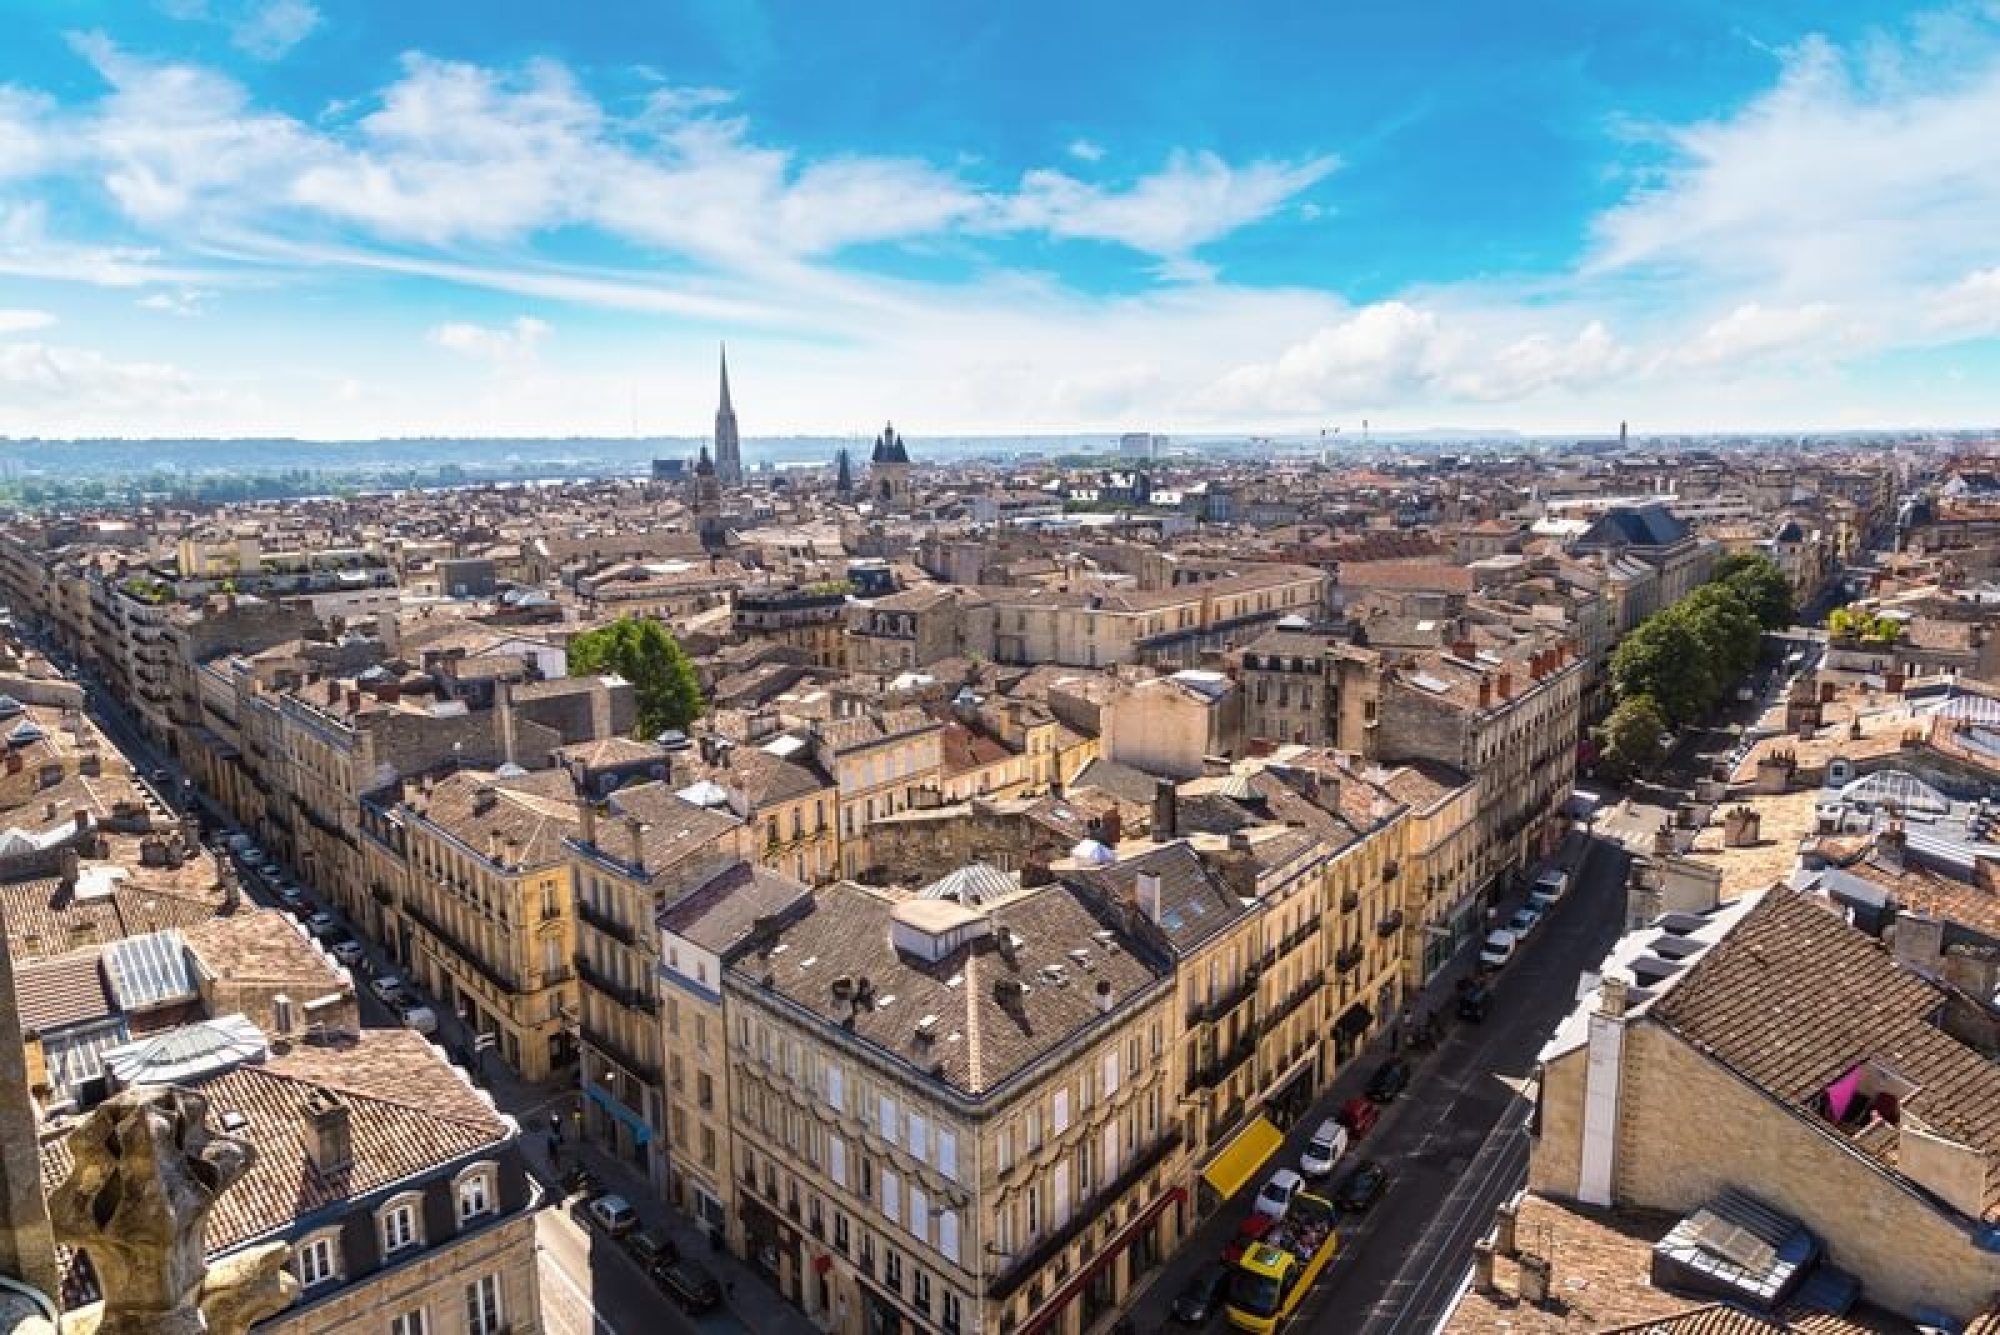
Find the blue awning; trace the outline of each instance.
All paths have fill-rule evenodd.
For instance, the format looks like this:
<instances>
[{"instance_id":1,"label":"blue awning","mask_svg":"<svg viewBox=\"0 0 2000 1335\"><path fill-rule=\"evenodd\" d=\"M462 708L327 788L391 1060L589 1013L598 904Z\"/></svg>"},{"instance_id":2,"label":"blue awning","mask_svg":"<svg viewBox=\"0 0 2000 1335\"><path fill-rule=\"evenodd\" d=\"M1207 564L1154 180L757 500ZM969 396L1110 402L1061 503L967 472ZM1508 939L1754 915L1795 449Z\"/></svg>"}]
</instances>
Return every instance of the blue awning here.
<instances>
[{"instance_id":1,"label":"blue awning","mask_svg":"<svg viewBox=\"0 0 2000 1335\"><path fill-rule=\"evenodd\" d=\"M653 1132L645 1120L628 1108L607 1091L596 1085L585 1083L585 1094L626 1126L633 1136L635 1144L644 1145L650 1141Z\"/></svg>"}]
</instances>

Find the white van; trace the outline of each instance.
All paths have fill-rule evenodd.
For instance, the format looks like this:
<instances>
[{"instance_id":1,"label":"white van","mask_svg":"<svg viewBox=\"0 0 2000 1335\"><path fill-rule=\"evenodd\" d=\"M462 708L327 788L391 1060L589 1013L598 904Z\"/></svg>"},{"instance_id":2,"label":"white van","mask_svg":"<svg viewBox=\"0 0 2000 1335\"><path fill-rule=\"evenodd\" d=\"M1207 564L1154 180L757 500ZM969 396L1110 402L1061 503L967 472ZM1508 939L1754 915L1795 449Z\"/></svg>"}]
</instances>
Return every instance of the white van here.
<instances>
[{"instance_id":1,"label":"white van","mask_svg":"<svg viewBox=\"0 0 2000 1335\"><path fill-rule=\"evenodd\" d=\"M1544 914L1565 895L1569 882L1569 874L1561 870L1544 871L1537 879L1528 898L1529 905Z\"/></svg>"},{"instance_id":2,"label":"white van","mask_svg":"<svg viewBox=\"0 0 2000 1335\"><path fill-rule=\"evenodd\" d=\"M1510 930L1496 929L1487 935L1479 956L1479 962L1483 965L1494 968L1501 968L1510 961L1518 945L1518 936Z\"/></svg>"},{"instance_id":3,"label":"white van","mask_svg":"<svg viewBox=\"0 0 2000 1335\"><path fill-rule=\"evenodd\" d=\"M413 1005L401 1012L401 1021L403 1026L425 1036L433 1035L437 1028L437 1018L435 1013L430 1007L423 1005Z\"/></svg>"},{"instance_id":4,"label":"white van","mask_svg":"<svg viewBox=\"0 0 2000 1335\"><path fill-rule=\"evenodd\" d=\"M1347 1152L1350 1141L1348 1129L1333 1118L1327 1118L1317 1128L1301 1156L1300 1171L1308 1178L1323 1178L1330 1174Z\"/></svg>"}]
</instances>

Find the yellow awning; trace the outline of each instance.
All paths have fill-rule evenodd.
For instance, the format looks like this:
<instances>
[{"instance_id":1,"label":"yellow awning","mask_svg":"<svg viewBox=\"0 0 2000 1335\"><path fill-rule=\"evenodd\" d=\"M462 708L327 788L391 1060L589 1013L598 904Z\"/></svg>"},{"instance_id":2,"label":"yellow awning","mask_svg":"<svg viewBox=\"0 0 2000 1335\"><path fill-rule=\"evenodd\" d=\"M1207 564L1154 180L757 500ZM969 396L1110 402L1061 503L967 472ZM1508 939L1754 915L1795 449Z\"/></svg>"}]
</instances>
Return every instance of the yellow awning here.
<instances>
[{"instance_id":1,"label":"yellow awning","mask_svg":"<svg viewBox=\"0 0 2000 1335\"><path fill-rule=\"evenodd\" d=\"M1283 1133L1265 1117L1260 1116L1248 1126L1203 1170L1202 1177L1223 1199L1232 1198L1266 1162L1283 1142Z\"/></svg>"}]
</instances>

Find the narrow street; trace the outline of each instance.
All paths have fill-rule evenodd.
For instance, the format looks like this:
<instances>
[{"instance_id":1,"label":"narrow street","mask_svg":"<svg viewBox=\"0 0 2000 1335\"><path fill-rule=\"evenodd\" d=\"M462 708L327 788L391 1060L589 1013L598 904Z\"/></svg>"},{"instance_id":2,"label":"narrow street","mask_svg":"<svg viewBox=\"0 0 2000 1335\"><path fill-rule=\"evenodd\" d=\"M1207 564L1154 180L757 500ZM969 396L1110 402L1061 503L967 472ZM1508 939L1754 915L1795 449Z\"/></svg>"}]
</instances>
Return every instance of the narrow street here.
<instances>
[{"instance_id":1,"label":"narrow street","mask_svg":"<svg viewBox=\"0 0 2000 1335\"><path fill-rule=\"evenodd\" d=\"M1491 1223L1493 1207L1522 1184L1526 1167L1527 1086L1540 1046L1572 1003L1577 975L1599 960L1620 929L1628 854L1614 842L1596 839L1573 888L1493 984L1493 1007L1483 1024L1451 1019L1447 1037L1434 1052L1414 1058L1414 1078L1404 1095L1385 1109L1376 1127L1349 1152L1347 1165L1371 1158L1390 1170L1389 1190L1370 1212L1341 1226L1341 1250L1294 1318L1294 1329L1333 1332L1363 1329L1383 1335L1420 1329L1447 1306L1469 1263L1472 1243ZM1236 1199L1200 1225L1132 1308L1138 1331L1181 1329L1170 1317L1171 1300L1194 1270L1222 1253L1262 1180L1278 1167L1293 1167L1317 1122L1359 1091L1385 1055L1377 1053L1354 1062L1288 1134L1285 1143ZM1227 1329L1220 1312L1203 1329Z\"/></svg>"}]
</instances>

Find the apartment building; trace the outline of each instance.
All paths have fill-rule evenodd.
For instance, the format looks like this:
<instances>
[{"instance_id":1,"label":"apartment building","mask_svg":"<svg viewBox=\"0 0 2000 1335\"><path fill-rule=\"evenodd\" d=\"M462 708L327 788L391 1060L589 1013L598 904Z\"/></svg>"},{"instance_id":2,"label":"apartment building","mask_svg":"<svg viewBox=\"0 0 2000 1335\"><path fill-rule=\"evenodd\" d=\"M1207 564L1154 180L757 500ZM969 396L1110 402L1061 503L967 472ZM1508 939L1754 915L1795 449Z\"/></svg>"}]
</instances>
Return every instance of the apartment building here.
<instances>
[{"instance_id":1,"label":"apartment building","mask_svg":"<svg viewBox=\"0 0 2000 1335\"><path fill-rule=\"evenodd\" d=\"M1384 679L1375 755L1383 761L1430 760L1474 776L1479 787L1477 806L1481 837L1473 873L1482 887L1495 875L1522 871L1552 850L1561 833L1558 815L1573 790L1584 671L1565 641L1543 638L1483 651L1468 641L1455 644L1450 651L1408 657Z\"/></svg>"},{"instance_id":2,"label":"apartment building","mask_svg":"<svg viewBox=\"0 0 2000 1335\"><path fill-rule=\"evenodd\" d=\"M846 640L848 592L841 584L782 589L741 589L732 601L732 633L745 641L773 644L802 651L813 665L834 670L848 665Z\"/></svg>"},{"instance_id":3,"label":"apartment building","mask_svg":"<svg viewBox=\"0 0 2000 1335\"><path fill-rule=\"evenodd\" d=\"M727 810L698 806L676 795L662 782L619 789L601 804L587 803L580 809L580 829L566 841L576 901L576 957L585 1135L647 1175L655 1191L665 1196L670 1187L665 1084L661 1061L658 919L681 868L717 856L749 857L755 850L754 830Z\"/></svg>"},{"instance_id":4,"label":"apartment building","mask_svg":"<svg viewBox=\"0 0 2000 1335\"><path fill-rule=\"evenodd\" d=\"M786 732L758 744L731 744L712 738L704 746L712 759L685 766L676 776L687 780L679 795L700 805L726 807L754 828L759 863L811 885L840 875L840 796L832 775L821 767L808 738Z\"/></svg>"},{"instance_id":5,"label":"apartment building","mask_svg":"<svg viewBox=\"0 0 2000 1335\"><path fill-rule=\"evenodd\" d=\"M1113 1309L1180 1239L1188 1221L1172 1075L1178 1004L1168 961L1098 902L1060 883L1013 890L977 901L903 896L837 882L739 959L724 976L737 1180L745 1255L826 1329L848 1335L887 1329L1077 1335Z\"/></svg>"},{"instance_id":6,"label":"apartment building","mask_svg":"<svg viewBox=\"0 0 2000 1335\"><path fill-rule=\"evenodd\" d=\"M872 822L942 793L942 724L921 710L902 706L879 712L830 719L810 725L807 735L819 770L832 776L838 793L838 850L841 875L853 877L873 865L869 834Z\"/></svg>"},{"instance_id":7,"label":"apartment building","mask_svg":"<svg viewBox=\"0 0 2000 1335\"><path fill-rule=\"evenodd\" d=\"M744 1242L740 1213L736 1208L730 1079L723 993L723 975L744 953L810 907L811 890L799 881L732 856L700 859L672 873L662 895L668 905L658 916L663 1055L666 1084L666 1133L670 1202L742 1253Z\"/></svg>"},{"instance_id":8,"label":"apartment building","mask_svg":"<svg viewBox=\"0 0 2000 1335\"><path fill-rule=\"evenodd\" d=\"M1109 587L1098 590L984 588L992 613L992 658L1003 663L1097 667L1144 660L1162 666L1196 666L1203 651L1229 648L1286 617L1316 618L1324 611L1327 579L1323 572L1307 567L1275 564L1156 590Z\"/></svg>"},{"instance_id":9,"label":"apartment building","mask_svg":"<svg viewBox=\"0 0 2000 1335\"><path fill-rule=\"evenodd\" d=\"M274 1335L377 1335L385 1329L434 1335L536 1335L542 1330L534 1220L543 1198L522 1160L518 1129L421 1038L405 1030L371 1030L334 1040L284 1044L240 1065L229 1055L208 1071L188 1073L186 1051L176 1051L172 1082L193 1092L223 1130L250 1143L254 1156L247 1171L208 1216L207 1242L211 1265L259 1243L288 1241L299 1292L293 1304L257 1327ZM98 1285L85 1252L69 1251L61 1284L69 1307L95 1299ZM59 1181L71 1166L66 1133L41 1142L43 1181ZM133 1075L149 1084L166 1077L136 1066Z\"/></svg>"},{"instance_id":10,"label":"apartment building","mask_svg":"<svg viewBox=\"0 0 2000 1335\"><path fill-rule=\"evenodd\" d=\"M1256 638L1241 650L1238 678L1242 699L1244 737L1274 742L1332 748L1357 754L1369 751L1369 731L1374 726L1378 704L1381 657L1373 651L1305 630L1275 629Z\"/></svg>"},{"instance_id":11,"label":"apartment building","mask_svg":"<svg viewBox=\"0 0 2000 1335\"><path fill-rule=\"evenodd\" d=\"M389 884L401 932L396 951L424 991L461 1018L475 1034L492 1035L498 1059L528 1080L542 1080L576 1056L566 1020L576 1014L574 895L566 841L581 829L579 804L566 771L508 775L462 770L403 787L401 800L383 804L380 819L401 829L388 843L399 853L399 877Z\"/></svg>"}]
</instances>

